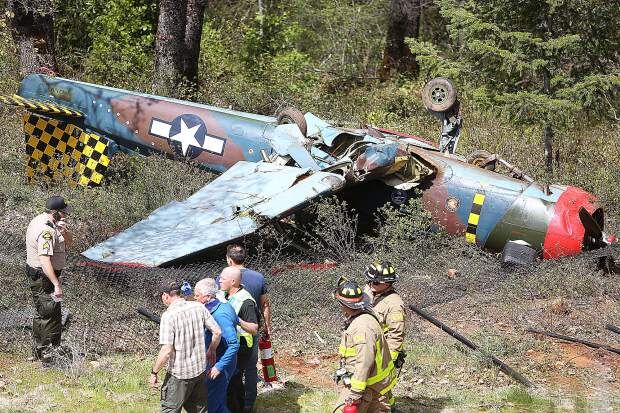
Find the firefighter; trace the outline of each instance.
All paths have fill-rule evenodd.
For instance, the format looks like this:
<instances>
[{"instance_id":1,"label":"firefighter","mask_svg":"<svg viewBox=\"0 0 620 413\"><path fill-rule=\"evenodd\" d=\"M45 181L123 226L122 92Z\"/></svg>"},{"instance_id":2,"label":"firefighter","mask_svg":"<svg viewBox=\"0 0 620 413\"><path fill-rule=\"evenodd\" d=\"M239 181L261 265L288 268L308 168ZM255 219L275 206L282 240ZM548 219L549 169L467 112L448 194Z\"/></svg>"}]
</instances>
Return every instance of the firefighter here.
<instances>
[{"instance_id":1,"label":"firefighter","mask_svg":"<svg viewBox=\"0 0 620 413\"><path fill-rule=\"evenodd\" d=\"M341 309L345 316L344 329L339 347L340 361L340 367L334 376L336 382L342 382L344 386L340 395L338 405L354 404L358 413L374 412L390 412L391 390L395 383L395 371L387 343L384 336L378 319L369 307L362 289L356 282L341 278L334 293L334 297L340 304Z\"/></svg>"},{"instance_id":2,"label":"firefighter","mask_svg":"<svg viewBox=\"0 0 620 413\"><path fill-rule=\"evenodd\" d=\"M367 284L365 288L365 293L368 297L373 309L379 320L390 351L391 357L394 363L395 369L399 370L404 363L406 355L404 351L403 346L405 335L405 309L403 300L394 288L393 284L399 278L396 272L390 261L383 261L374 263L366 268L365 274L367 280ZM393 409L395 400L392 398L389 402Z\"/></svg>"}]
</instances>

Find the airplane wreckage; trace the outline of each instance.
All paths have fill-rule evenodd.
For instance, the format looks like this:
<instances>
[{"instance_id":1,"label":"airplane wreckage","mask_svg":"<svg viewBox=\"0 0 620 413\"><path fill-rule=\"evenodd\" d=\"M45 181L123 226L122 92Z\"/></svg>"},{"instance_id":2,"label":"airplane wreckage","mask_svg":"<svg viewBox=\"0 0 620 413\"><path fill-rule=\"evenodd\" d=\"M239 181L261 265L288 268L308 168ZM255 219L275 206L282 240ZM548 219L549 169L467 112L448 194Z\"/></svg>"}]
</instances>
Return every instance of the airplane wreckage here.
<instances>
[{"instance_id":1,"label":"airplane wreckage","mask_svg":"<svg viewBox=\"0 0 620 413\"><path fill-rule=\"evenodd\" d=\"M172 202L153 211L150 216L83 253L89 259L109 263L151 266L169 266L250 234L269 222L281 221L323 195L349 192L356 200L355 209L378 207L391 200L395 204L404 204L416 188L421 191L424 207L445 230L485 249L502 253L502 261L509 263L528 263L538 256L553 258L571 255L612 244L616 237L604 233L604 212L592 194L573 186L541 185L498 155L479 150L467 159L456 152L462 122L456 90L448 79L438 78L429 81L423 91L423 100L430 113L442 122L440 145L407 134L368 126L357 129L337 127L309 113L304 114L293 108L285 109L276 117L253 114L42 75L30 75L22 81L17 95L0 97L0 102L28 109L23 118L28 162L26 172L29 179L67 179L72 185L99 185L115 152L121 150L147 154L155 151L192 160L221 175L184 201ZM506 173L495 172L501 167Z\"/></svg>"}]
</instances>

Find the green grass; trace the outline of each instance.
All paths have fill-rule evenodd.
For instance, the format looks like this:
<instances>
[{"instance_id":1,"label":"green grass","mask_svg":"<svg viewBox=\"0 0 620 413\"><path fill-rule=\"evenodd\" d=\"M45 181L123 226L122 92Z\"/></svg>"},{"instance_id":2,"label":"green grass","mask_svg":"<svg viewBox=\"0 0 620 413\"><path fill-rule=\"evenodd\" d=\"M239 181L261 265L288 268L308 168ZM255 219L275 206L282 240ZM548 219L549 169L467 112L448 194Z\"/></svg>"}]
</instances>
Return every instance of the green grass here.
<instances>
[{"instance_id":1,"label":"green grass","mask_svg":"<svg viewBox=\"0 0 620 413\"><path fill-rule=\"evenodd\" d=\"M554 395L544 388L528 389L501 380L497 371L482 366L479 360L449 345L430 345L421 343L409 346L408 369L403 372L396 391L397 403L401 412L438 412L445 411L472 412L545 412L596 411L606 405L589 399L587 394L571 394L561 393ZM1 380L4 384L0 389L0 412L62 411L67 412L155 412L159 410L159 391L148 387L146 381L153 358L133 355L117 355L104 357L95 362L88 362L68 370L42 369L39 363L28 362L15 355L0 354ZM331 413L338 394L332 387L322 388L306 377L291 377L282 388L260 392L256 405L256 411L262 413ZM411 382L411 372L417 377L425 380L421 383ZM282 366L280 372L282 377L288 377ZM465 378L466 385L459 384L459 378ZM619 407L612 398L610 407ZM484 384L476 383L479 377L484 380Z\"/></svg>"},{"instance_id":2,"label":"green grass","mask_svg":"<svg viewBox=\"0 0 620 413\"><path fill-rule=\"evenodd\" d=\"M257 411L266 413L289 412L303 412L310 413L312 412L331 413L334 407L337 396L336 392L322 389L315 389L306 387L298 383L294 383L289 382L283 390L275 390L262 394L257 401L256 406Z\"/></svg>"},{"instance_id":3,"label":"green grass","mask_svg":"<svg viewBox=\"0 0 620 413\"><path fill-rule=\"evenodd\" d=\"M39 363L32 363L24 361L9 361L9 356L2 355L2 364L10 365L5 371L7 386L0 394L0 412L5 407L12 406L15 411L50 410L77 412L152 412L157 410L159 405L159 391L148 388L146 380L153 360L126 356L114 356L101 359L97 368L87 363L69 370L49 369L42 369Z\"/></svg>"}]
</instances>

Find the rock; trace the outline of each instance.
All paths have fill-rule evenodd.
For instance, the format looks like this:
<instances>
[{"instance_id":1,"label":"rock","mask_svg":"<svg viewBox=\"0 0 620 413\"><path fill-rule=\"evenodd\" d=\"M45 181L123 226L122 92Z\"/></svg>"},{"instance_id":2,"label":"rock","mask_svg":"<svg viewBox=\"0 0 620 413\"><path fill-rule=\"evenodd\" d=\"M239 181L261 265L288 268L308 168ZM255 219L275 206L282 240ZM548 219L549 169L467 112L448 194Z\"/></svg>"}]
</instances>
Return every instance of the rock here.
<instances>
[{"instance_id":1,"label":"rock","mask_svg":"<svg viewBox=\"0 0 620 413\"><path fill-rule=\"evenodd\" d=\"M443 379L438 383L444 385L451 383L450 382L449 380L444 378L445 379Z\"/></svg>"},{"instance_id":2,"label":"rock","mask_svg":"<svg viewBox=\"0 0 620 413\"><path fill-rule=\"evenodd\" d=\"M448 278L452 279L456 278L458 274L458 270L451 268L447 270L447 274Z\"/></svg>"},{"instance_id":3,"label":"rock","mask_svg":"<svg viewBox=\"0 0 620 413\"><path fill-rule=\"evenodd\" d=\"M561 315L568 314L570 311L568 302L562 297L558 297L552 301L550 306L551 310L552 313Z\"/></svg>"},{"instance_id":4,"label":"rock","mask_svg":"<svg viewBox=\"0 0 620 413\"><path fill-rule=\"evenodd\" d=\"M97 369L101 367L101 363L97 361L93 361L95 360L91 361L90 360L89 364L92 368Z\"/></svg>"},{"instance_id":5,"label":"rock","mask_svg":"<svg viewBox=\"0 0 620 413\"><path fill-rule=\"evenodd\" d=\"M0 381L0 390L4 390L6 388L7 384L5 381Z\"/></svg>"}]
</instances>

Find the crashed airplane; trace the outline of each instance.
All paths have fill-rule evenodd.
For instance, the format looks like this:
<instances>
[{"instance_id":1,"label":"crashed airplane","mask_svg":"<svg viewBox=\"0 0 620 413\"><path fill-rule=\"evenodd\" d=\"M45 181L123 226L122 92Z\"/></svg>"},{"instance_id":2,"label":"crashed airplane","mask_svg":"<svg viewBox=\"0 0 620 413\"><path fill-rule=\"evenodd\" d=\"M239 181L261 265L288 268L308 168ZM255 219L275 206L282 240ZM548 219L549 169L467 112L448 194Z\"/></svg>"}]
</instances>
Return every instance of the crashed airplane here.
<instances>
[{"instance_id":1,"label":"crashed airplane","mask_svg":"<svg viewBox=\"0 0 620 413\"><path fill-rule=\"evenodd\" d=\"M604 212L592 194L573 186L541 185L499 156L480 150L468 159L456 153L461 124L456 91L448 79L438 78L428 82L422 94L428 111L442 122L442 131L439 145L408 134L367 126L356 129L337 127L313 115L290 108L273 117L247 113L43 75L30 75L23 80L17 95L0 97L0 102L25 107L24 124L29 178L66 179L73 185L99 185L115 152L120 150L146 154L155 151L195 161L221 175L184 201L170 203L155 210L144 220L83 252L88 259L110 263L152 266L167 266L196 257L210 249L241 238L259 229L267 223L282 220L324 195L349 193L356 200L355 209L373 208L390 201L399 205L421 190L424 207L445 230L490 251L501 252L503 262L528 263L536 257L551 258L572 255L611 244L615 238L604 233Z\"/></svg>"}]
</instances>

